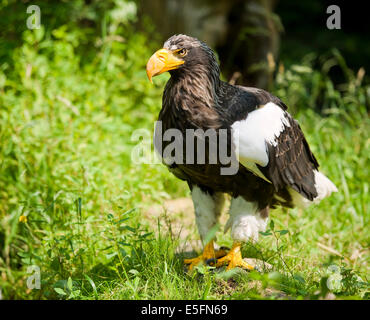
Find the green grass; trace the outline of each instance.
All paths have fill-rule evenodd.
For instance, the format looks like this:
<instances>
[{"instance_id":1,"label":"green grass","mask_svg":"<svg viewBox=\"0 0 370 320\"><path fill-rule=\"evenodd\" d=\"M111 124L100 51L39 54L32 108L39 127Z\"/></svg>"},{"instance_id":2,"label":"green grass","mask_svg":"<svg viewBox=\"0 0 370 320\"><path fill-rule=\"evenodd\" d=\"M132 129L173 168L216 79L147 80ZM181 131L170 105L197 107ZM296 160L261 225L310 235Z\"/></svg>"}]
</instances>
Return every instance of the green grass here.
<instances>
[{"instance_id":1,"label":"green grass","mask_svg":"<svg viewBox=\"0 0 370 320\"><path fill-rule=\"evenodd\" d=\"M1 64L0 73L0 285L3 298L12 299L289 299L315 299L332 297L327 286L328 267L336 264L340 269L341 284L330 291L338 298L368 298L369 227L369 120L366 107L370 99L370 88L361 84L361 78L341 64L348 76L347 83L340 88L334 88L325 70L311 70L309 57L298 66L288 67L277 74L274 92L286 102L300 123L324 173L337 185L339 192L306 210L275 210L270 214L274 222L258 244L245 246L244 255L265 260L273 266L273 271L229 274L202 267L191 275L185 273L178 249L187 241L166 230L166 219L159 219L155 225L144 218L144 210L165 200L189 195L186 184L173 177L163 165L139 165L131 163L130 154L134 144L130 139L132 132L139 128L152 129L161 105L161 96L166 76L157 77L154 87L146 80L145 63L153 51L147 47L147 38L139 33L131 34L124 42L108 41L90 64L82 64L83 57L75 54L79 42L61 29L51 37L41 31L25 32L23 45L13 52L14 65ZM41 290L27 288L27 268L35 264L41 269ZM231 246L230 236L218 232L219 244ZM322 101L322 115L315 112L318 101ZM341 56L335 51L337 63L342 64ZM27 216L27 222L18 222L21 216ZM194 240L197 236L196 230L190 230ZM170 215L169 220L176 221L178 217Z\"/></svg>"}]
</instances>

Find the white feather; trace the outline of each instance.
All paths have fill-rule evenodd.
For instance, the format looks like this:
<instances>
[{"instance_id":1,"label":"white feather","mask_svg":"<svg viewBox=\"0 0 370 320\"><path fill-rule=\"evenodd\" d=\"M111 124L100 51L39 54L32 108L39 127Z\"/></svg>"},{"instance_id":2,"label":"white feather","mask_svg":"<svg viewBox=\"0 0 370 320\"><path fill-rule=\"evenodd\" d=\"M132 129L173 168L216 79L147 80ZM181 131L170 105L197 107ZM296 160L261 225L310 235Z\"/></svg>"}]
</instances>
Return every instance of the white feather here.
<instances>
[{"instance_id":1,"label":"white feather","mask_svg":"<svg viewBox=\"0 0 370 320\"><path fill-rule=\"evenodd\" d=\"M196 222L201 239L204 240L211 229L217 222L217 221L222 209L224 201L224 196L220 193L215 193L213 197L209 194L204 192L198 187L194 186L192 190L192 197L196 218Z\"/></svg>"},{"instance_id":2,"label":"white feather","mask_svg":"<svg viewBox=\"0 0 370 320\"><path fill-rule=\"evenodd\" d=\"M286 127L290 126L287 116L287 113L274 103L270 102L258 109L249 113L246 119L240 121L236 121L232 126L233 138L236 154L240 163L250 170L255 174L268 181L268 180L257 167L256 164L265 167L268 163L268 153L266 147L266 142L277 147L277 138L284 129Z\"/></svg>"},{"instance_id":3,"label":"white feather","mask_svg":"<svg viewBox=\"0 0 370 320\"><path fill-rule=\"evenodd\" d=\"M315 171L315 187L317 191L318 195L314 200L315 203L317 203L323 199L329 196L333 192L337 192L338 190L331 180L329 180L325 175L320 172L316 170Z\"/></svg>"},{"instance_id":4,"label":"white feather","mask_svg":"<svg viewBox=\"0 0 370 320\"><path fill-rule=\"evenodd\" d=\"M337 192L338 190L334 184L325 175L318 171L314 169L315 179L315 188L318 195L311 201L307 199L300 194L296 191L290 188L289 191L292 197L293 204L298 207L305 208L314 203L317 204L323 199L331 195L332 192Z\"/></svg>"},{"instance_id":5,"label":"white feather","mask_svg":"<svg viewBox=\"0 0 370 320\"><path fill-rule=\"evenodd\" d=\"M231 236L235 242L236 241L246 242L249 240L255 243L258 239L260 231L265 231L267 223L267 218L262 218L259 213L257 207L257 203L253 202L248 202L240 196L232 199L229 213L230 217L228 221L225 226L225 232L231 227Z\"/></svg>"}]
</instances>

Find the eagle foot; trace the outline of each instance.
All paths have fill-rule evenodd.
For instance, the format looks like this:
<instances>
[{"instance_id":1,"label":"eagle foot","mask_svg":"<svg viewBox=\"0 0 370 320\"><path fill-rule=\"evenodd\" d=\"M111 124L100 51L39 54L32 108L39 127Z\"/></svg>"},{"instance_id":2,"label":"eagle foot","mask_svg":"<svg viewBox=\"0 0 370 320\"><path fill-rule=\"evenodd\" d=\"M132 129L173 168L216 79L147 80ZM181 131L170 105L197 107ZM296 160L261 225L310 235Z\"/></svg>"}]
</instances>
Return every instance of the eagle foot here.
<instances>
[{"instance_id":1,"label":"eagle foot","mask_svg":"<svg viewBox=\"0 0 370 320\"><path fill-rule=\"evenodd\" d=\"M191 270L196 266L201 263L205 263L208 265L213 266L217 264L218 259L227 255L227 248L223 247L222 247L218 250L214 250L214 246L213 241L211 241L205 246L202 254L197 257L189 259L184 259L184 264L189 265L187 269Z\"/></svg>"},{"instance_id":2,"label":"eagle foot","mask_svg":"<svg viewBox=\"0 0 370 320\"><path fill-rule=\"evenodd\" d=\"M222 258L217 260L216 267L220 267L226 264L227 264L227 266L226 270L230 270L236 267L240 267L247 270L253 270L254 268L253 266L244 261L241 254L241 249L240 251L241 244L237 242L235 242L232 248L229 253L228 253L223 257Z\"/></svg>"},{"instance_id":3,"label":"eagle foot","mask_svg":"<svg viewBox=\"0 0 370 320\"><path fill-rule=\"evenodd\" d=\"M206 260L205 263L210 266L214 266L217 262L217 259L216 258L213 258Z\"/></svg>"}]
</instances>

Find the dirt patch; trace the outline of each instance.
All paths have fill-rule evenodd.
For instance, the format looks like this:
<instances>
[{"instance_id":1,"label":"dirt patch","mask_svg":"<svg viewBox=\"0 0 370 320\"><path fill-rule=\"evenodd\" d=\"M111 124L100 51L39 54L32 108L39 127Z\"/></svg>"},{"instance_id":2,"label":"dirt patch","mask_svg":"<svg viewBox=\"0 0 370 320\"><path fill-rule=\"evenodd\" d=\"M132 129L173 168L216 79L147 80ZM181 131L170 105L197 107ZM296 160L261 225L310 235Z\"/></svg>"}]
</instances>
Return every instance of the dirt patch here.
<instances>
[{"instance_id":1,"label":"dirt patch","mask_svg":"<svg viewBox=\"0 0 370 320\"><path fill-rule=\"evenodd\" d=\"M168 232L169 231L176 237L180 239L187 239L190 237L196 236L197 230L195 223L195 218L193 204L191 198L178 198L176 199L166 200L160 205L154 205L144 210L144 217L155 229L159 225L162 231Z\"/></svg>"},{"instance_id":2,"label":"dirt patch","mask_svg":"<svg viewBox=\"0 0 370 320\"><path fill-rule=\"evenodd\" d=\"M174 236L180 240L181 246L178 251L187 252L198 251L202 248L202 244L200 240L195 221L195 217L193 203L191 198L184 197L182 198L172 199L164 201L162 205L154 205L143 210L145 219L149 222L149 224L156 228L159 222L162 231L171 232ZM228 218L227 211L228 206L226 204L220 218L221 227L225 225Z\"/></svg>"}]
</instances>

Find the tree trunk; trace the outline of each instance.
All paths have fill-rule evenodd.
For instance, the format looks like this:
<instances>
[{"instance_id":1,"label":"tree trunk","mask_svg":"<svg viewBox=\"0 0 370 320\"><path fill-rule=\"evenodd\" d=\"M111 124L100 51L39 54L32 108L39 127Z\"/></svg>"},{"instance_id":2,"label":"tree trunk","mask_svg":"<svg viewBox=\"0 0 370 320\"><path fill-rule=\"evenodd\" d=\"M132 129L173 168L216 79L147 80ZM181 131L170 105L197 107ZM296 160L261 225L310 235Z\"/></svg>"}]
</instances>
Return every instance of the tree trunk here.
<instances>
[{"instance_id":1,"label":"tree trunk","mask_svg":"<svg viewBox=\"0 0 370 320\"><path fill-rule=\"evenodd\" d=\"M276 4L276 0L220 0L216 1L204 0L185 0L181 1L165 0L143 0L139 9L139 17L149 16L155 27L155 31L160 34L162 42L172 35L181 33L196 37L205 42L219 53L222 73L227 79L235 83L264 88L268 88L271 82L279 47L279 33L281 29L279 19L273 12Z\"/></svg>"}]
</instances>

